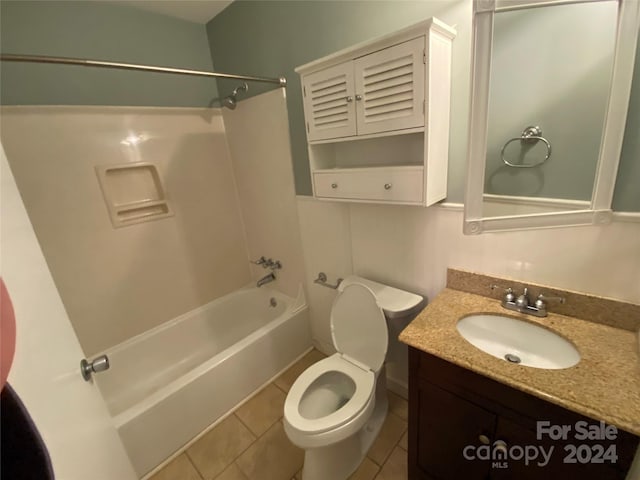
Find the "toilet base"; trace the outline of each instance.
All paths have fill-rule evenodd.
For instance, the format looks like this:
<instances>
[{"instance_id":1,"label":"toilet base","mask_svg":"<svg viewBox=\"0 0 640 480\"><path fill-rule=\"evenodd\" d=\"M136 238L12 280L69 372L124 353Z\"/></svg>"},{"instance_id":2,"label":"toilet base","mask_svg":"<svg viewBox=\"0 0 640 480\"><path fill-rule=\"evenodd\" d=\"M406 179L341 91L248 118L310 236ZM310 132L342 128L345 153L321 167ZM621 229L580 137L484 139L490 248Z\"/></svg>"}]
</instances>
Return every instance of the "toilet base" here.
<instances>
[{"instance_id":1,"label":"toilet base","mask_svg":"<svg viewBox=\"0 0 640 480\"><path fill-rule=\"evenodd\" d=\"M358 467L379 433L387 415L388 405L385 382L381 381L382 385L377 386L376 404L369 420L357 433L339 442L325 447L312 448L305 450L304 464L302 474L302 480L346 480ZM378 394L381 390L383 394Z\"/></svg>"}]
</instances>

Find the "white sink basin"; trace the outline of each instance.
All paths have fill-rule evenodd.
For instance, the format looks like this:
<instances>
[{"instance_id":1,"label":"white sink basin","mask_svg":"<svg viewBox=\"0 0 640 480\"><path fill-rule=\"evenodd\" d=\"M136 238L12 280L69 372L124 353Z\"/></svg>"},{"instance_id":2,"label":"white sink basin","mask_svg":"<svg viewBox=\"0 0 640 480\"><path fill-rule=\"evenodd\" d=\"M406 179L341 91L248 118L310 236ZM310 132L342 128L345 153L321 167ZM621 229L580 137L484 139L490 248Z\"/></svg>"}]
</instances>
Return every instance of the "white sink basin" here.
<instances>
[{"instance_id":1,"label":"white sink basin","mask_svg":"<svg viewBox=\"0 0 640 480\"><path fill-rule=\"evenodd\" d=\"M493 314L476 314L460 319L457 324L457 330L466 340L476 347L493 356L509 362L541 369L562 369L572 367L580 361L580 354L571 342L545 328L514 318Z\"/></svg>"}]
</instances>

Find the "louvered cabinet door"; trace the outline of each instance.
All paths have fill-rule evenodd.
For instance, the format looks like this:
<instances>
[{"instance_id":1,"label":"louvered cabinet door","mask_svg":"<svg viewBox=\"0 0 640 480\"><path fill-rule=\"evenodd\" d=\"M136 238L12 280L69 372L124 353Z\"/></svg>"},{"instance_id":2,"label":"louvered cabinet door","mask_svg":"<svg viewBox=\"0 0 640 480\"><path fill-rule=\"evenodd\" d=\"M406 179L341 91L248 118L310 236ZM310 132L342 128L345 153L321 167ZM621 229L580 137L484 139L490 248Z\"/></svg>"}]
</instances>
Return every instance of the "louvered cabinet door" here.
<instances>
[{"instance_id":1,"label":"louvered cabinet door","mask_svg":"<svg viewBox=\"0 0 640 480\"><path fill-rule=\"evenodd\" d=\"M424 126L425 122L424 106L425 94L425 66L423 62L425 47L425 37L420 37L359 58L355 60L355 82L357 126L359 135L376 133Z\"/></svg>"},{"instance_id":2,"label":"louvered cabinet door","mask_svg":"<svg viewBox=\"0 0 640 480\"><path fill-rule=\"evenodd\" d=\"M354 96L353 64L351 61L317 72L303 76L303 92L305 115L307 125L307 136L309 141L337 138L356 135L355 101Z\"/></svg>"}]
</instances>

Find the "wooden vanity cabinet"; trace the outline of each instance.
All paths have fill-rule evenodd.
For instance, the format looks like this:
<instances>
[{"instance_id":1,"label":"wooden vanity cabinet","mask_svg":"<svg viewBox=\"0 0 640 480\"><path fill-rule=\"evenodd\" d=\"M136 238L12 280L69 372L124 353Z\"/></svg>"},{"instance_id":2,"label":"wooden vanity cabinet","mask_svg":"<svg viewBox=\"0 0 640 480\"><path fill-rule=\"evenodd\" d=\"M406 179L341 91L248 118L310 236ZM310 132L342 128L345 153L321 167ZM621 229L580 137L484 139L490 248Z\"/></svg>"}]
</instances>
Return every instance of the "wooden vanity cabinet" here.
<instances>
[{"instance_id":1,"label":"wooden vanity cabinet","mask_svg":"<svg viewBox=\"0 0 640 480\"><path fill-rule=\"evenodd\" d=\"M410 480L574 480L624 480L631 464L640 438L618 429L616 440L578 440L574 438L576 422L586 421L588 425L598 425L598 421L580 415L416 349L409 347L409 436L408 471ZM485 442L491 447L497 441L502 441L507 449L517 446L542 447L546 453L553 447L549 462L543 466L536 466L542 455L525 466L524 460L503 459L489 460L467 460L463 454L465 447L472 446L468 453L472 453ZM583 445L581 454L592 457L600 444L605 451L613 444L617 455L617 463L564 463L565 458L572 449L571 445ZM552 425L568 425L572 427L566 441L536 438L536 424L537 420L547 420Z\"/></svg>"}]
</instances>

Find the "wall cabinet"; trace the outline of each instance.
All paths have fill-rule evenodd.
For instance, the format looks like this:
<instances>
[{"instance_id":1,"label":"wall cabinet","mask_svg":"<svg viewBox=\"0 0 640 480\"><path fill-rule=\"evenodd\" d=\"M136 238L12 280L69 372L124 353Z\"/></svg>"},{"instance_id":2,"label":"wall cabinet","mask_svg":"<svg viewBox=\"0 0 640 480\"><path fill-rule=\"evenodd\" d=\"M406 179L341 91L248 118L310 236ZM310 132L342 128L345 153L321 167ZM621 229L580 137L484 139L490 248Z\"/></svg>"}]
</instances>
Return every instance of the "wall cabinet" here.
<instances>
[{"instance_id":1,"label":"wall cabinet","mask_svg":"<svg viewBox=\"0 0 640 480\"><path fill-rule=\"evenodd\" d=\"M409 452L409 479L450 480L500 480L504 479L533 480L541 479L624 480L639 442L639 438L619 429L615 440L576 440L575 435L575 423L583 421L590 425L597 425L598 421L587 418L410 347ZM540 419L549 421L551 425L567 425L572 427L565 440L552 440L547 435L537 438L537 423ZM513 459L514 447L528 448L530 452L551 452L548 463L544 464L542 453L530 462ZM613 463L605 456L602 463L597 463L598 452L608 451L617 457ZM477 447L488 446L493 458L485 459ZM580 455L570 456L575 446L581 449ZM566 463L574 458L576 463Z\"/></svg>"},{"instance_id":2,"label":"wall cabinet","mask_svg":"<svg viewBox=\"0 0 640 480\"><path fill-rule=\"evenodd\" d=\"M379 39L354 46L297 68L301 77L308 146L314 196L322 199L424 205L430 205L445 198L447 177L451 67L451 46L455 30L436 19L430 19Z\"/></svg>"}]
</instances>

